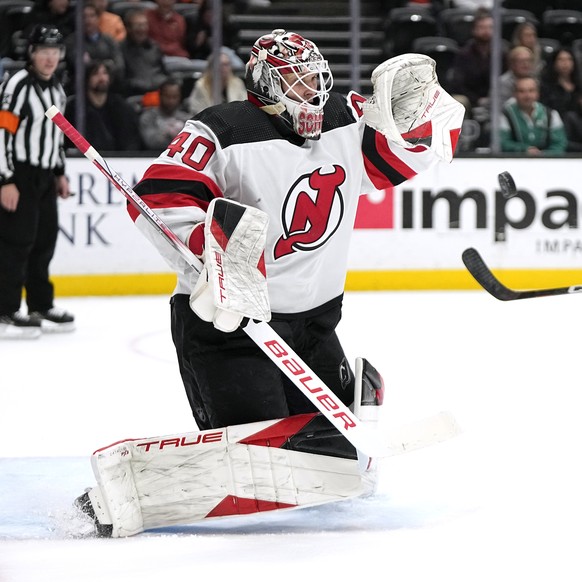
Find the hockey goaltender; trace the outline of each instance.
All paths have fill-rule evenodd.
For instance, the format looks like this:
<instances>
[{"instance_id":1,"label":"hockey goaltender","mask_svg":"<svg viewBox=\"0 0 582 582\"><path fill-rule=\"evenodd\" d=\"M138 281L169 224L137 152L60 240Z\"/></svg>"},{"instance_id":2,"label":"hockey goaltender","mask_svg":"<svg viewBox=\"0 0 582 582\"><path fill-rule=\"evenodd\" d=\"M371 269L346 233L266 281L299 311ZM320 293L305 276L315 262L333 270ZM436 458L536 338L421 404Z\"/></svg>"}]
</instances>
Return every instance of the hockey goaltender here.
<instances>
[{"instance_id":1,"label":"hockey goaltender","mask_svg":"<svg viewBox=\"0 0 582 582\"><path fill-rule=\"evenodd\" d=\"M316 45L298 34L277 29L254 42L246 68L247 100L212 106L188 121L135 187L135 192L204 265L195 270L132 204L127 207L134 222L178 274L177 286L171 300L171 329L186 394L199 432L120 442L96 451L91 458L97 484L75 501L94 521L99 535L123 537L157 527L189 523L212 518L309 506L369 494L374 490L376 472L369 446L355 446L350 427L329 423L330 408L342 407L373 436L384 395L381 375L362 357L352 371L335 331L340 320L350 238L360 195L403 183L435 162L452 162L465 109L439 86L433 60L421 54L405 54L385 61L372 72L373 96L368 99L352 91L346 97L332 91L332 73ZM276 333L295 355L285 359L286 370L276 366L249 330L258 323ZM306 397L316 381L329 393L319 401Z\"/></svg>"}]
</instances>

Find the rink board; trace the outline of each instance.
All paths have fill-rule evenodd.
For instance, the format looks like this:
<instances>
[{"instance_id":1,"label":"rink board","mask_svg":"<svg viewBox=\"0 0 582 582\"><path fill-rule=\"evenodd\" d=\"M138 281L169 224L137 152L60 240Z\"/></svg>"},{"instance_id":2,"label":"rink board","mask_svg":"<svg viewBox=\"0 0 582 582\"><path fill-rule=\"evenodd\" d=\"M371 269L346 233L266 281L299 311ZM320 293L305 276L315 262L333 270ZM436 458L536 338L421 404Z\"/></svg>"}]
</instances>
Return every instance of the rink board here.
<instances>
[{"instance_id":1,"label":"rink board","mask_svg":"<svg viewBox=\"0 0 582 582\"><path fill-rule=\"evenodd\" d=\"M580 204L579 159L489 159L457 159L450 165L439 165L394 189L372 193L361 199L352 241L346 290L476 289L477 285L466 271L461 260L462 250L471 246L478 249L488 264L507 285L519 288L582 284L582 234L580 230ZM149 243L133 225L125 209L126 199L84 158L69 158L66 168L75 196L60 203L60 232L56 255L50 269L59 295L105 295L170 293L175 283L175 276ZM110 164L130 185L137 182L151 161L147 158L111 158ZM505 199L499 190L497 175L502 171L510 171L519 190L515 198Z\"/></svg>"}]
</instances>

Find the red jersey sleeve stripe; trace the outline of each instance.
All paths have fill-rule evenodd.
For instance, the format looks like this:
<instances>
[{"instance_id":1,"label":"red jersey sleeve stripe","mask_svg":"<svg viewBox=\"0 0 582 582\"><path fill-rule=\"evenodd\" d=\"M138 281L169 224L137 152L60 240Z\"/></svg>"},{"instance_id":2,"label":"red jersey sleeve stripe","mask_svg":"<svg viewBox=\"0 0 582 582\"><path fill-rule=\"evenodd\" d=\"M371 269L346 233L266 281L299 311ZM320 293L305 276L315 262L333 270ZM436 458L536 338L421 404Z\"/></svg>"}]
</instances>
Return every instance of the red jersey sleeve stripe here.
<instances>
[{"instance_id":1,"label":"red jersey sleeve stripe","mask_svg":"<svg viewBox=\"0 0 582 582\"><path fill-rule=\"evenodd\" d=\"M387 177L378 170L368 158L364 154L364 166L367 174L374 186L378 190L382 190L386 188L391 187L394 185Z\"/></svg>"},{"instance_id":2,"label":"red jersey sleeve stripe","mask_svg":"<svg viewBox=\"0 0 582 582\"><path fill-rule=\"evenodd\" d=\"M159 194L142 196L143 201L153 210L161 208L165 209L167 208L194 207L199 208L206 212L209 204L207 201L194 199L193 197L185 194L172 194ZM140 213L133 204L129 203L127 209L131 219L135 222Z\"/></svg>"},{"instance_id":3,"label":"red jersey sleeve stripe","mask_svg":"<svg viewBox=\"0 0 582 582\"><path fill-rule=\"evenodd\" d=\"M383 189L388 187L397 185L417 174L391 150L385 137L380 133L367 126L365 126L362 144L362 151L364 159L364 164L368 177L377 189Z\"/></svg>"},{"instance_id":4,"label":"red jersey sleeve stripe","mask_svg":"<svg viewBox=\"0 0 582 582\"><path fill-rule=\"evenodd\" d=\"M195 181L203 183L212 193L216 197L223 197L223 193L214 180L202 173L195 170L173 165L163 164L152 164L146 171L140 182L150 179L161 180L178 180Z\"/></svg>"},{"instance_id":5,"label":"red jersey sleeve stripe","mask_svg":"<svg viewBox=\"0 0 582 582\"><path fill-rule=\"evenodd\" d=\"M391 166L396 171L403 176L404 180L408 180L416 175L416 172L403 161L390 149L386 137L376 131L376 144L377 150L383 160Z\"/></svg>"}]
</instances>

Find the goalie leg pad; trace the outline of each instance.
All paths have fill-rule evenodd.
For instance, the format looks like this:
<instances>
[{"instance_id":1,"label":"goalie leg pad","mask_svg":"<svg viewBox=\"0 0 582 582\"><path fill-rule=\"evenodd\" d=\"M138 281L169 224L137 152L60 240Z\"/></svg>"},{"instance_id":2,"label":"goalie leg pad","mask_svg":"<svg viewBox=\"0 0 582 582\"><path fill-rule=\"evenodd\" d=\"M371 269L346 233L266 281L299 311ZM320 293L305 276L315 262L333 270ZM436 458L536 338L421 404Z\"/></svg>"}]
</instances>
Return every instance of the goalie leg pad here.
<instances>
[{"instance_id":1,"label":"goalie leg pad","mask_svg":"<svg viewBox=\"0 0 582 582\"><path fill-rule=\"evenodd\" d=\"M205 519L309 506L355 497L369 493L370 484L359 463L355 449L319 414L304 414L280 420L266 421L198 432L122 442L98 451L92 456L92 465L98 484L98 493L93 490L88 495L99 502L98 518L100 523L111 522L113 537L130 536L152 528L191 523Z\"/></svg>"}]
</instances>

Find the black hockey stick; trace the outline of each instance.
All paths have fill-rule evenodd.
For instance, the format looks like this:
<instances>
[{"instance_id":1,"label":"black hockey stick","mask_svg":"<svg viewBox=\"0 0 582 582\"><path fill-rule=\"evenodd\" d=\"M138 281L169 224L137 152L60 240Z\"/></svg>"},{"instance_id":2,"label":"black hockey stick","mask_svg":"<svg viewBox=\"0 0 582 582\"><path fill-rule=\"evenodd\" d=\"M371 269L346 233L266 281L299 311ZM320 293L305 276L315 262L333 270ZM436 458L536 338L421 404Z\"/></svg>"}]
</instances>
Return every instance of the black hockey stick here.
<instances>
[{"instance_id":1,"label":"black hockey stick","mask_svg":"<svg viewBox=\"0 0 582 582\"><path fill-rule=\"evenodd\" d=\"M476 249L472 248L467 248L462 255L462 259L466 267L471 274L482 287L495 298L502 301L510 301L514 300L568 294L582 292L582 285L575 285L567 287L520 291L511 289L502 284L494 275L488 267Z\"/></svg>"}]
</instances>

